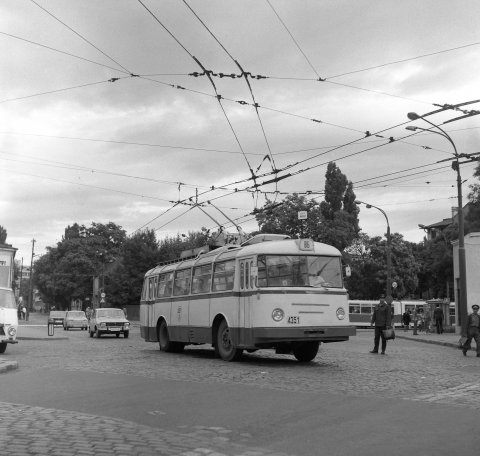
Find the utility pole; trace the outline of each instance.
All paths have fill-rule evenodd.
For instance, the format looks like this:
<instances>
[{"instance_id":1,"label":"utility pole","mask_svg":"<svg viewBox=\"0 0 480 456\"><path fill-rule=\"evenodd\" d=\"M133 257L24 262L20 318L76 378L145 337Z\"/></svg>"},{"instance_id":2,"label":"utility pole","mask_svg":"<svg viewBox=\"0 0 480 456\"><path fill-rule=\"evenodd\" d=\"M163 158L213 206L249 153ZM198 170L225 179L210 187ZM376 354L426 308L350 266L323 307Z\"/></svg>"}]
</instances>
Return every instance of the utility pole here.
<instances>
[{"instance_id":1,"label":"utility pole","mask_svg":"<svg viewBox=\"0 0 480 456\"><path fill-rule=\"evenodd\" d=\"M34 251L35 239L32 239L32 245L31 264L30 268L29 287L29 292L27 306L27 311L25 317L27 321L29 318L29 314L32 309L33 303L32 304L33 292L33 265Z\"/></svg>"}]
</instances>

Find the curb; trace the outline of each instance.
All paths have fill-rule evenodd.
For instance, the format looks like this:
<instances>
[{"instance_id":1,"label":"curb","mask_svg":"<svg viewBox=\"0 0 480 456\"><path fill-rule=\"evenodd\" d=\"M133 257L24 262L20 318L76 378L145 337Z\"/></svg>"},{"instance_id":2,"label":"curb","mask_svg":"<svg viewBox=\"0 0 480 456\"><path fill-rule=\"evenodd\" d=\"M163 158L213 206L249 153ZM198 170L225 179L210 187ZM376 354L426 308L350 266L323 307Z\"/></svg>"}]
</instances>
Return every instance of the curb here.
<instances>
[{"instance_id":1,"label":"curb","mask_svg":"<svg viewBox=\"0 0 480 456\"><path fill-rule=\"evenodd\" d=\"M456 343L446 342L442 341L428 340L421 338L416 338L407 336L399 335L396 332L396 338L401 339L430 344L432 344L451 347L457 349L458 349L458 344Z\"/></svg>"}]
</instances>

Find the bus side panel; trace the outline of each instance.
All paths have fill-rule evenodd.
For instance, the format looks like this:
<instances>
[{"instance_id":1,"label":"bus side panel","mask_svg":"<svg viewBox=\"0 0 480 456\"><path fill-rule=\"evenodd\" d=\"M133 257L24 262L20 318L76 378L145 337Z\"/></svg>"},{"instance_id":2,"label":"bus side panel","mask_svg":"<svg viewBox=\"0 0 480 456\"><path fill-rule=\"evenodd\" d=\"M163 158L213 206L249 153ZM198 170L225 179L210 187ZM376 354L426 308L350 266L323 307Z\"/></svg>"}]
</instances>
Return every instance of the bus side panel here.
<instances>
[{"instance_id":1,"label":"bus side panel","mask_svg":"<svg viewBox=\"0 0 480 456\"><path fill-rule=\"evenodd\" d=\"M188 323L189 301L188 297L182 296L184 297L175 297L171 298L170 314L167 322L169 329L169 335L171 340L174 341L188 343L189 341L189 329Z\"/></svg>"},{"instance_id":2,"label":"bus side panel","mask_svg":"<svg viewBox=\"0 0 480 456\"><path fill-rule=\"evenodd\" d=\"M188 315L189 335L188 333L189 342L194 343L211 343L211 328L209 323L210 307L210 297L207 295L191 295L190 298L188 311Z\"/></svg>"},{"instance_id":3,"label":"bus side panel","mask_svg":"<svg viewBox=\"0 0 480 456\"><path fill-rule=\"evenodd\" d=\"M228 325L231 330L239 327L239 311L238 307L239 305L238 294L231 292L225 293L218 293L211 296L210 307L210 325L211 327L216 316L223 315Z\"/></svg>"}]
</instances>

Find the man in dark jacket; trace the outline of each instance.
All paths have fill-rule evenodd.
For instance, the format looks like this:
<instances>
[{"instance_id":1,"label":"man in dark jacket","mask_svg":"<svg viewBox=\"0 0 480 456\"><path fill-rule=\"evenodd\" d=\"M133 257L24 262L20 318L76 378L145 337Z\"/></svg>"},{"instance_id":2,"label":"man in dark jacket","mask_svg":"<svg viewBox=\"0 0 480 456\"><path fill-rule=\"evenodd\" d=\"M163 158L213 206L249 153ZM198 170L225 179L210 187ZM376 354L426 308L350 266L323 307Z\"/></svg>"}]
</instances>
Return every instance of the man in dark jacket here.
<instances>
[{"instance_id":1,"label":"man in dark jacket","mask_svg":"<svg viewBox=\"0 0 480 456\"><path fill-rule=\"evenodd\" d=\"M391 313L391 308L386 302L382 294L379 304L375 308L373 312L371 321L371 325L375 325L374 346L373 350L369 353L378 353L380 338L382 339L382 345L381 354L385 354L387 343L383 331L391 326L392 322Z\"/></svg>"},{"instance_id":2,"label":"man in dark jacket","mask_svg":"<svg viewBox=\"0 0 480 456\"><path fill-rule=\"evenodd\" d=\"M437 304L435 309L434 310L434 319L435 321L437 334L442 334L443 332L443 327L444 313L439 304Z\"/></svg>"},{"instance_id":3,"label":"man in dark jacket","mask_svg":"<svg viewBox=\"0 0 480 456\"><path fill-rule=\"evenodd\" d=\"M473 311L468 317L467 322L467 339L463 346L463 355L466 356L468 350L471 346L471 342L472 338L476 340L476 345L477 357L480 357L480 324L479 305L475 304L471 306Z\"/></svg>"}]
</instances>

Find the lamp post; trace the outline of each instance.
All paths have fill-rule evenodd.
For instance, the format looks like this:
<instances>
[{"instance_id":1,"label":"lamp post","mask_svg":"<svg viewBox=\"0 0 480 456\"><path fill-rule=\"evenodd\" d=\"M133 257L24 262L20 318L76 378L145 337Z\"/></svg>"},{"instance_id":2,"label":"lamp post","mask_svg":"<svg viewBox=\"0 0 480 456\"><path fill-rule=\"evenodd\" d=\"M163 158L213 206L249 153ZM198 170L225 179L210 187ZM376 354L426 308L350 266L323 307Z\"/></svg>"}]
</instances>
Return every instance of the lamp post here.
<instances>
[{"instance_id":1,"label":"lamp post","mask_svg":"<svg viewBox=\"0 0 480 456\"><path fill-rule=\"evenodd\" d=\"M452 168L457 172L457 193L458 215L458 223L459 231L458 235L459 255L459 298L458 306L460 323L461 327L462 335L466 335L466 325L468 313L467 308L467 298L466 294L467 290L466 275L466 263L464 239L464 219L462 197L462 182L461 178L459 156L455 144L450 136L439 126L414 112L411 112L407 115L410 120L422 119L438 130L425 129L420 127L412 126L405 127L407 130L414 131L419 130L426 131L440 135L449 141L453 148L455 160L452 163Z\"/></svg>"},{"instance_id":2,"label":"lamp post","mask_svg":"<svg viewBox=\"0 0 480 456\"><path fill-rule=\"evenodd\" d=\"M386 237L387 241L386 257L387 263L387 269L386 292L386 300L389 305L393 302L393 298L391 294L392 285L392 281L391 277L392 273L391 248L391 236L389 220L387 215L384 210L378 207L368 203L361 201L357 200L354 202L358 205L361 204L365 205L367 209L374 208L380 211L384 216L386 220L387 224L387 233Z\"/></svg>"}]
</instances>

